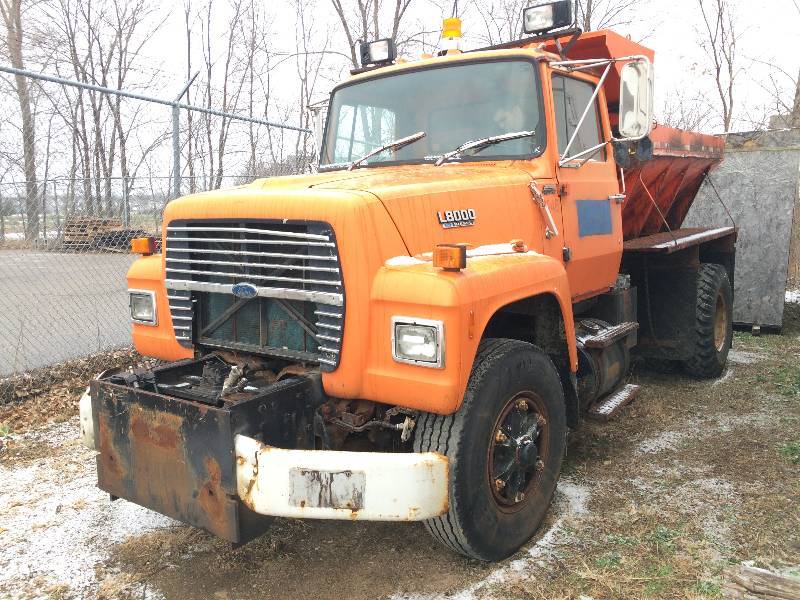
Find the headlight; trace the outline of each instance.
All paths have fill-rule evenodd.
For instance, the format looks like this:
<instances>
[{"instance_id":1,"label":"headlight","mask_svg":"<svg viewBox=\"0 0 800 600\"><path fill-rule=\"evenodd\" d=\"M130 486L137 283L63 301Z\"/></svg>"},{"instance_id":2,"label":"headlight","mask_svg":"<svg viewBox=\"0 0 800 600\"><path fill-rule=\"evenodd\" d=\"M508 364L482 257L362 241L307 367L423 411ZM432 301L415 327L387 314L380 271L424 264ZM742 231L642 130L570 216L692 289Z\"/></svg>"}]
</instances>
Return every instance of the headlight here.
<instances>
[{"instance_id":1,"label":"headlight","mask_svg":"<svg viewBox=\"0 0 800 600\"><path fill-rule=\"evenodd\" d=\"M539 33L567 26L572 24L572 5L571 1L560 0L529 7L523 10L523 29L526 34L530 34Z\"/></svg>"},{"instance_id":2,"label":"headlight","mask_svg":"<svg viewBox=\"0 0 800 600\"><path fill-rule=\"evenodd\" d=\"M131 319L135 323L150 325L157 325L157 320L155 294L153 291L141 290L129 290L129 303Z\"/></svg>"},{"instance_id":3,"label":"headlight","mask_svg":"<svg viewBox=\"0 0 800 600\"><path fill-rule=\"evenodd\" d=\"M388 38L370 42L360 42L359 47L362 68L372 64L379 64L390 63L395 60L397 55L396 46L394 40Z\"/></svg>"},{"instance_id":4,"label":"headlight","mask_svg":"<svg viewBox=\"0 0 800 600\"><path fill-rule=\"evenodd\" d=\"M444 329L443 322L405 317L392 317L392 354L395 361L436 368L444 368Z\"/></svg>"}]
</instances>

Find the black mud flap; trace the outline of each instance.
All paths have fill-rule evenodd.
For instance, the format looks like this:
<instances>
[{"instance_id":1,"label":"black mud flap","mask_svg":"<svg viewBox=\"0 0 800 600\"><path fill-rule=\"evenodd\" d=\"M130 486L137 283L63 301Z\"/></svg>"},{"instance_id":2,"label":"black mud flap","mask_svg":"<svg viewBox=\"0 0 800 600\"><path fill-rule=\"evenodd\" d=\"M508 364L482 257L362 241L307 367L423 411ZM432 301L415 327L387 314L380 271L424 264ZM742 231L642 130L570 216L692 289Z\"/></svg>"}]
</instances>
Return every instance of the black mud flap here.
<instances>
[{"instance_id":1,"label":"black mud flap","mask_svg":"<svg viewBox=\"0 0 800 600\"><path fill-rule=\"evenodd\" d=\"M237 494L234 441L235 434L247 435L272 443L270 430L285 438L288 430L285 415L306 402L312 383L306 379L294 379L280 384L267 396L220 408L100 380L91 382L92 407L97 455L98 487L113 496L125 499L181 521L204 529L235 544L245 543L264 533L272 519L254 513L241 502Z\"/></svg>"}]
</instances>

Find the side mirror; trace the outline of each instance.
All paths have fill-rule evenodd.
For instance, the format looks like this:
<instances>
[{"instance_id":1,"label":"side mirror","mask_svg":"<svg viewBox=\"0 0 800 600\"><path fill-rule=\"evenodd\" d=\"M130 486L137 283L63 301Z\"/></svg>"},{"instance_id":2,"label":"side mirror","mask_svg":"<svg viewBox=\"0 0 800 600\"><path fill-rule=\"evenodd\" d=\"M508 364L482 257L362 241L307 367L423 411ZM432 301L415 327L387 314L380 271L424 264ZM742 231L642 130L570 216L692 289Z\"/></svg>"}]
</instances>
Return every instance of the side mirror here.
<instances>
[{"instance_id":1,"label":"side mirror","mask_svg":"<svg viewBox=\"0 0 800 600\"><path fill-rule=\"evenodd\" d=\"M635 61L627 63L622 67L619 109L619 132L623 139L637 140L649 135L652 129L653 117L653 89L653 66L645 57Z\"/></svg>"}]
</instances>

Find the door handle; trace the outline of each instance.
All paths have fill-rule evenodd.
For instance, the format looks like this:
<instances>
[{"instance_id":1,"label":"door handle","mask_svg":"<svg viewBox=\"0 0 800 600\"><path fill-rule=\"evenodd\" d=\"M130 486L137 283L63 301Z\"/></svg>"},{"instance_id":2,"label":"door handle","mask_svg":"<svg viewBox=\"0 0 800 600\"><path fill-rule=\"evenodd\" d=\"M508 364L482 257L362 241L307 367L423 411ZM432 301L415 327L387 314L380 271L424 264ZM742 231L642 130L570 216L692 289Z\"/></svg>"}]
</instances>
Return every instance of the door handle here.
<instances>
[{"instance_id":1,"label":"door handle","mask_svg":"<svg viewBox=\"0 0 800 600\"><path fill-rule=\"evenodd\" d=\"M626 197L626 194L611 194L613 195L609 195L608 199L619 204L621 204L625 201Z\"/></svg>"},{"instance_id":2,"label":"door handle","mask_svg":"<svg viewBox=\"0 0 800 600\"><path fill-rule=\"evenodd\" d=\"M529 186L534 200L544 215L549 225L546 227L545 236L548 240L559 235L558 229L555 223L550 210L545 201L544 196L533 180Z\"/></svg>"}]
</instances>

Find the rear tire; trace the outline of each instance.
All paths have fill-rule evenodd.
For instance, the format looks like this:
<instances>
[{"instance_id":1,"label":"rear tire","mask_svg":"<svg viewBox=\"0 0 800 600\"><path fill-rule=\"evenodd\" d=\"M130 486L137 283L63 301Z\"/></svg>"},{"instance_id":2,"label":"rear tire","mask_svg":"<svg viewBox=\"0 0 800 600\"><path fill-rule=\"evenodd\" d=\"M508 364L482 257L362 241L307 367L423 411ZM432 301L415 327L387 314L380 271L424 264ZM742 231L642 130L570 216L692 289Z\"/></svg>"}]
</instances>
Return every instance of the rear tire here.
<instances>
[{"instance_id":1,"label":"rear tire","mask_svg":"<svg viewBox=\"0 0 800 600\"><path fill-rule=\"evenodd\" d=\"M659 358L651 358L649 357L644 360L644 365L647 370L655 373L668 375L680 372L682 366L681 362L674 360Z\"/></svg>"},{"instance_id":2,"label":"rear tire","mask_svg":"<svg viewBox=\"0 0 800 600\"><path fill-rule=\"evenodd\" d=\"M701 378L714 378L720 376L725 369L727 358L732 342L732 317L733 294L726 269L722 265L706 263L701 265L697 277L696 312L694 334L695 338L692 356L683 363L684 369L691 375Z\"/></svg>"},{"instance_id":3,"label":"rear tire","mask_svg":"<svg viewBox=\"0 0 800 600\"><path fill-rule=\"evenodd\" d=\"M415 452L436 451L449 458L449 505L445 514L425 522L426 528L438 541L455 552L484 561L500 560L512 554L533 536L544 518L555 491L565 449L566 425L564 394L556 368L546 354L531 344L509 339L492 339L481 341L461 408L457 413L445 416L428 413L421 415L414 441Z\"/></svg>"}]
</instances>

